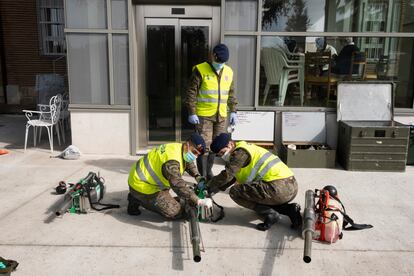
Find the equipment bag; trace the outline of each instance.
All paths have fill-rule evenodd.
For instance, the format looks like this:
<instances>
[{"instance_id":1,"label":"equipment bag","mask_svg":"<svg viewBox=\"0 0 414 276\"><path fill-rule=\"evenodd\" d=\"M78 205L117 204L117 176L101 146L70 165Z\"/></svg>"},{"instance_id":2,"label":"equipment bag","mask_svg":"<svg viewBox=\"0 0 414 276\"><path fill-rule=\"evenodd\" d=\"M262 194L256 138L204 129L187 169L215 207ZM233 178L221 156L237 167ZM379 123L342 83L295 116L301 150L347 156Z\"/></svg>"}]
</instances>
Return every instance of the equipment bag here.
<instances>
[{"instance_id":1,"label":"equipment bag","mask_svg":"<svg viewBox=\"0 0 414 276\"><path fill-rule=\"evenodd\" d=\"M88 176L84 179L85 183L83 186L90 204L91 208L97 211L100 211L115 208L119 208L120 206L119 205L102 203L100 202L103 198L105 192L105 188L104 183L105 182L104 178L103 178L92 172L89 172ZM98 205L103 206L105 206L100 208L96 207Z\"/></svg>"},{"instance_id":2,"label":"equipment bag","mask_svg":"<svg viewBox=\"0 0 414 276\"><path fill-rule=\"evenodd\" d=\"M333 243L342 238L342 230L343 222L342 207L340 203L334 198L330 196L329 192L325 190L321 190L319 193L319 197L318 201L316 205L316 212L317 216L315 224L315 235L314 239L325 242Z\"/></svg>"},{"instance_id":3,"label":"equipment bag","mask_svg":"<svg viewBox=\"0 0 414 276\"><path fill-rule=\"evenodd\" d=\"M371 228L374 226L367 224L356 224L346 213L345 208L338 196L336 190L333 186L327 186L320 190L315 190L316 197L319 198L315 206L316 217L315 228L315 234L314 239L324 242L333 243L343 238L343 230L359 230ZM352 226L346 227L349 223Z\"/></svg>"}]
</instances>

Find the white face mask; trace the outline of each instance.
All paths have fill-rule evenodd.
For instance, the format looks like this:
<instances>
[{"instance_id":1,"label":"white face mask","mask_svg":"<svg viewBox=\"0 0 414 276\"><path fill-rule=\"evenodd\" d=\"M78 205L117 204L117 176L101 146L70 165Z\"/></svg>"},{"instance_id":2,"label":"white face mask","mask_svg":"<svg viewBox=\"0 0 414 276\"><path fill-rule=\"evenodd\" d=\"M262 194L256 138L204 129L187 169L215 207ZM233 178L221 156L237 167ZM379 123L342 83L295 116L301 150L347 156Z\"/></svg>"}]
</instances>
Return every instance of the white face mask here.
<instances>
[{"instance_id":1,"label":"white face mask","mask_svg":"<svg viewBox=\"0 0 414 276\"><path fill-rule=\"evenodd\" d=\"M229 150L225 152L221 157L223 161L228 162L229 162L230 158L230 150Z\"/></svg>"}]
</instances>

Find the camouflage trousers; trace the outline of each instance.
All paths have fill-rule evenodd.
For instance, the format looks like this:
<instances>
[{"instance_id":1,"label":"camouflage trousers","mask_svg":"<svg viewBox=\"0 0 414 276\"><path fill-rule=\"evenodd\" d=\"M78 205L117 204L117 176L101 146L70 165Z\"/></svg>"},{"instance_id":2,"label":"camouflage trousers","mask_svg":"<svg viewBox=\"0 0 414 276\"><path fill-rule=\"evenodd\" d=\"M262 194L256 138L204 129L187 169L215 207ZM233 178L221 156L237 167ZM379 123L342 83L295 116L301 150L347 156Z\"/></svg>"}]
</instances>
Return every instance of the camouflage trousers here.
<instances>
[{"instance_id":1,"label":"camouflage trousers","mask_svg":"<svg viewBox=\"0 0 414 276\"><path fill-rule=\"evenodd\" d=\"M290 202L294 199L297 194L298 190L298 185L296 180L294 176L290 177L269 182L261 182L263 181L241 184L236 184L232 186L229 192L230 197L239 205L252 210L256 207L257 204L268 205L279 205Z\"/></svg>"},{"instance_id":2,"label":"camouflage trousers","mask_svg":"<svg viewBox=\"0 0 414 276\"><path fill-rule=\"evenodd\" d=\"M213 139L214 138L220 134L224 132L226 132L226 120L218 121L214 121L210 119L207 117L203 117L199 116L200 124L195 125L197 133L201 135L203 138L206 144L207 149L209 149Z\"/></svg>"},{"instance_id":3,"label":"camouflage trousers","mask_svg":"<svg viewBox=\"0 0 414 276\"><path fill-rule=\"evenodd\" d=\"M178 198L174 198L169 192L169 190L165 190L152 194L143 194L138 192L134 190L130 186L130 192L133 197L138 200L141 206L148 210L158 213L164 217L170 219L178 219L183 217L184 211L184 206L180 203Z\"/></svg>"}]
</instances>

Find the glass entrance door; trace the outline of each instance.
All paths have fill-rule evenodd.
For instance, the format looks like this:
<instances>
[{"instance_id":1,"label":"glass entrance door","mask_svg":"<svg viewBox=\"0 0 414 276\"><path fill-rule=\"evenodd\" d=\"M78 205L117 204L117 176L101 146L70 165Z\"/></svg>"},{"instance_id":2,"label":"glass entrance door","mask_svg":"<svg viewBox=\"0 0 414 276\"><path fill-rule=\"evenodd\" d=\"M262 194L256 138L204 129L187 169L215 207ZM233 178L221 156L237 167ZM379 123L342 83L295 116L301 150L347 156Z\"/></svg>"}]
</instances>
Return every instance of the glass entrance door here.
<instances>
[{"instance_id":1,"label":"glass entrance door","mask_svg":"<svg viewBox=\"0 0 414 276\"><path fill-rule=\"evenodd\" d=\"M211 20L203 20L181 19L176 18L168 19L160 19L148 18L145 20L146 40L146 93L148 101L148 142L154 144L175 141L179 142L187 138L194 128L187 121L188 114L183 102L187 85L192 71L193 66L207 60L209 50L211 46Z\"/></svg>"}]
</instances>

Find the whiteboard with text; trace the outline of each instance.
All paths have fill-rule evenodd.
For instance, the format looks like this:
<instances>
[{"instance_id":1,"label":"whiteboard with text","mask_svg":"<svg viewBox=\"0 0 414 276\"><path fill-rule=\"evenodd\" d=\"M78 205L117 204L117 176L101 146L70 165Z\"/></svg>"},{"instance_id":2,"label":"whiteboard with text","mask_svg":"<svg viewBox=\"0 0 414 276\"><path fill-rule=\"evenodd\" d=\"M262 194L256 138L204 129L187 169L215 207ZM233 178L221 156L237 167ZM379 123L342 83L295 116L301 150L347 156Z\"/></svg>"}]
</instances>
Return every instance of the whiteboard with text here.
<instances>
[{"instance_id":1,"label":"whiteboard with text","mask_svg":"<svg viewBox=\"0 0 414 276\"><path fill-rule=\"evenodd\" d=\"M237 141L242 140L250 141L254 141L273 142L274 140L275 112L246 111L237 111L238 122L232 135L232 139Z\"/></svg>"}]
</instances>

